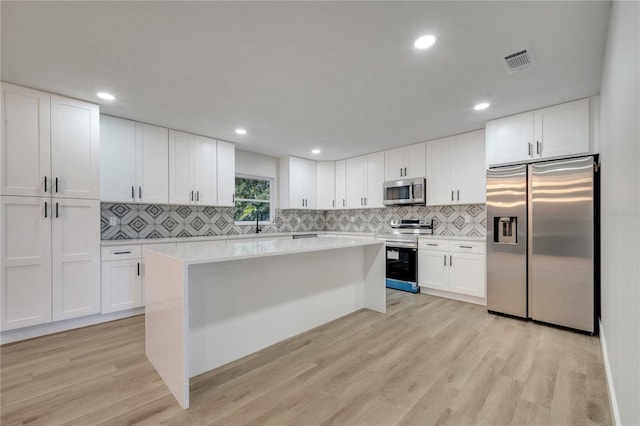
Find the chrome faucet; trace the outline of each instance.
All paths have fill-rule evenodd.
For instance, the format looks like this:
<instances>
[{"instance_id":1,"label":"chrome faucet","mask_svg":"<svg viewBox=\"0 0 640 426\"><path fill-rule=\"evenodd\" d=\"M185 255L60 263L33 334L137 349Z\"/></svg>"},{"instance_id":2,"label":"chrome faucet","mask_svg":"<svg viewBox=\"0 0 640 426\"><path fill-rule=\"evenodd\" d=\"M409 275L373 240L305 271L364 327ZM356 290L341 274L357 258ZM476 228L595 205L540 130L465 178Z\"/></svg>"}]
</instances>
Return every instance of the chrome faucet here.
<instances>
[{"instance_id":1,"label":"chrome faucet","mask_svg":"<svg viewBox=\"0 0 640 426\"><path fill-rule=\"evenodd\" d=\"M256 210L256 233L260 233L262 230L259 225L259 221L260 217L259 213Z\"/></svg>"}]
</instances>

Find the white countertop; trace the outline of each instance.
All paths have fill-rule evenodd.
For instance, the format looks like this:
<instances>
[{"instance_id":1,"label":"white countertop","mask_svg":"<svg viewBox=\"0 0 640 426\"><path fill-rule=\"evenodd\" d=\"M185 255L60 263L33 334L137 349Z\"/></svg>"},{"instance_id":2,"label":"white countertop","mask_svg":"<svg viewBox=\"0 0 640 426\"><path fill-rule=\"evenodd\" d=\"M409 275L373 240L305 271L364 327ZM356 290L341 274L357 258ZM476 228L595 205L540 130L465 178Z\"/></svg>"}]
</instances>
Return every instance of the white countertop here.
<instances>
[{"instance_id":1,"label":"white countertop","mask_svg":"<svg viewBox=\"0 0 640 426\"><path fill-rule=\"evenodd\" d=\"M372 238L358 238L337 237L333 238L283 239L278 239L259 241L231 241L206 244L188 244L156 246L145 246L145 252L155 252L181 261L186 265L220 262L289 254L363 246L383 244L383 241Z\"/></svg>"}]
</instances>

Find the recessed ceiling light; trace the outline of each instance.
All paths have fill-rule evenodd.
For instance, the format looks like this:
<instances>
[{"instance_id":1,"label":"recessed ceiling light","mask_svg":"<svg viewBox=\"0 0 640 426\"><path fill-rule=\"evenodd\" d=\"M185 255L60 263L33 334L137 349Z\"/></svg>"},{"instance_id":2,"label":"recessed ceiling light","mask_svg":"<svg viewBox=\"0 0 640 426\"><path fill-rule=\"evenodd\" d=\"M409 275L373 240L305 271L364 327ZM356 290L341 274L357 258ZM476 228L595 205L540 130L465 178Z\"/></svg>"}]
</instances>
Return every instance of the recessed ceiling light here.
<instances>
[{"instance_id":1,"label":"recessed ceiling light","mask_svg":"<svg viewBox=\"0 0 640 426\"><path fill-rule=\"evenodd\" d=\"M115 100L115 96L109 93L103 92L99 92L95 94L102 99L111 101Z\"/></svg>"},{"instance_id":2,"label":"recessed ceiling light","mask_svg":"<svg viewBox=\"0 0 640 426\"><path fill-rule=\"evenodd\" d=\"M435 42L436 41L436 37L432 35L426 35L418 38L414 43L414 47L418 49L425 49L432 46Z\"/></svg>"},{"instance_id":3,"label":"recessed ceiling light","mask_svg":"<svg viewBox=\"0 0 640 426\"><path fill-rule=\"evenodd\" d=\"M310 152L312 152L312 154L316 155L321 153L321 150L319 149L314 149Z\"/></svg>"},{"instance_id":4,"label":"recessed ceiling light","mask_svg":"<svg viewBox=\"0 0 640 426\"><path fill-rule=\"evenodd\" d=\"M244 135L248 132L246 130L241 128L237 128L236 130L235 128L235 133L240 135Z\"/></svg>"},{"instance_id":5,"label":"recessed ceiling light","mask_svg":"<svg viewBox=\"0 0 640 426\"><path fill-rule=\"evenodd\" d=\"M484 102L476 105L474 107L475 110L483 110L489 107L491 105L488 103Z\"/></svg>"}]
</instances>

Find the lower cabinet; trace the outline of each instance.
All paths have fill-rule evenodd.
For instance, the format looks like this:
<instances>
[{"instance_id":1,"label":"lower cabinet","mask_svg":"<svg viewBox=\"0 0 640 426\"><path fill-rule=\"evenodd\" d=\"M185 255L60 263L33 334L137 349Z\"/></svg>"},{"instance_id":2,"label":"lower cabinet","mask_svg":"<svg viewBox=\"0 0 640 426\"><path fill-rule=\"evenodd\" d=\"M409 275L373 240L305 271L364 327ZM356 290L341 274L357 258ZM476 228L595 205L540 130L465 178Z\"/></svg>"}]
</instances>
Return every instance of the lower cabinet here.
<instances>
[{"instance_id":1,"label":"lower cabinet","mask_svg":"<svg viewBox=\"0 0 640 426\"><path fill-rule=\"evenodd\" d=\"M419 257L418 276L419 285L426 289L426 294L431 290L447 293L441 294L445 297L448 293L474 297L482 299L486 298L486 266L485 241L447 240L429 239L420 239L418 253ZM470 301L480 302L480 300L471 299Z\"/></svg>"},{"instance_id":2,"label":"lower cabinet","mask_svg":"<svg viewBox=\"0 0 640 426\"><path fill-rule=\"evenodd\" d=\"M0 200L0 233L1 295L1 331L9 330L93 314L100 312L100 230L97 224L100 220L100 209L98 200L69 199L59 198L2 196Z\"/></svg>"},{"instance_id":3,"label":"lower cabinet","mask_svg":"<svg viewBox=\"0 0 640 426\"><path fill-rule=\"evenodd\" d=\"M133 245L129 246L102 247L102 306L101 310L102 314L131 309L143 306L142 287L142 257L140 245Z\"/></svg>"}]
</instances>

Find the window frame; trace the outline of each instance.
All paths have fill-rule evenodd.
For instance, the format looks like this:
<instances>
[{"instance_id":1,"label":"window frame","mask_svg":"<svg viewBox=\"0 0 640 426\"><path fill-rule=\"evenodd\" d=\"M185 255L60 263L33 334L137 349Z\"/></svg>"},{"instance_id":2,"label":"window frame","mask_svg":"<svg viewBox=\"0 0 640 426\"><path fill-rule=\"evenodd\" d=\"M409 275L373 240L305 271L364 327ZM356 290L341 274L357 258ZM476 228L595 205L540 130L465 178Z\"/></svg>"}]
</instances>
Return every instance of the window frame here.
<instances>
[{"instance_id":1,"label":"window frame","mask_svg":"<svg viewBox=\"0 0 640 426\"><path fill-rule=\"evenodd\" d=\"M275 223L274 218L275 209L274 202L274 177L253 175L237 173L234 178L234 194L235 192L235 179L240 178L258 180L268 181L270 190L269 193L269 200L263 200L249 199L234 197L234 225L246 225L255 224L255 221L236 221L235 214L236 202L242 201L249 202L256 202L269 203L269 213L270 221L259 221L259 225L271 225Z\"/></svg>"}]
</instances>

